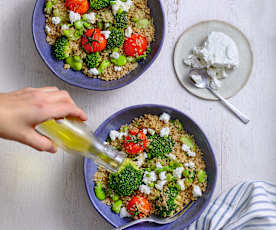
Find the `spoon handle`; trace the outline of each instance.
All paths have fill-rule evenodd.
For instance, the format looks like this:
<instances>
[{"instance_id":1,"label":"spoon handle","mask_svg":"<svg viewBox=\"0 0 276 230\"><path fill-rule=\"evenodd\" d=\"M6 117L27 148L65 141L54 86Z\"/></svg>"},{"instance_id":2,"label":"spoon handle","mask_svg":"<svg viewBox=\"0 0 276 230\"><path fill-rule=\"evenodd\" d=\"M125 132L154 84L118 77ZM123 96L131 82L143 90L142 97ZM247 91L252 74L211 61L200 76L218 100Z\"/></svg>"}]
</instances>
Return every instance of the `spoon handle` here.
<instances>
[{"instance_id":1,"label":"spoon handle","mask_svg":"<svg viewBox=\"0 0 276 230\"><path fill-rule=\"evenodd\" d=\"M208 88L216 97L220 99L223 104L234 114L245 124L246 124L250 121L249 118L233 105L225 99L219 94L211 88L209 86Z\"/></svg>"}]
</instances>

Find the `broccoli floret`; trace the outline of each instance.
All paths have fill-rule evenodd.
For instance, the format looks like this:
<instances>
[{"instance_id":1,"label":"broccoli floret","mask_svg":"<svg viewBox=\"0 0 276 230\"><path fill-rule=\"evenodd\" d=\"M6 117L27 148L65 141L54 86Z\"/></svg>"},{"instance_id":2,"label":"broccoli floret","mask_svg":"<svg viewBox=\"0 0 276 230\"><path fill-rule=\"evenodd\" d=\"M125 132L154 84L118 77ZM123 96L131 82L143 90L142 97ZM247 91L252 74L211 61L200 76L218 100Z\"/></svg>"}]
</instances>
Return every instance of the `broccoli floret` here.
<instances>
[{"instance_id":1,"label":"broccoli floret","mask_svg":"<svg viewBox=\"0 0 276 230\"><path fill-rule=\"evenodd\" d=\"M59 38L58 38L55 43L53 47L53 54L57 60L63 60L70 56L69 55L71 51L70 47L69 46L69 42L67 38L63 36Z\"/></svg>"},{"instance_id":2,"label":"broccoli floret","mask_svg":"<svg viewBox=\"0 0 276 230\"><path fill-rule=\"evenodd\" d=\"M96 68L98 65L100 60L100 56L98 52L94 52L94 53L89 54L85 57L84 61L86 65L89 69L94 68Z\"/></svg>"},{"instance_id":3,"label":"broccoli floret","mask_svg":"<svg viewBox=\"0 0 276 230\"><path fill-rule=\"evenodd\" d=\"M92 9L99 10L106 7L110 5L110 0L90 0L90 6Z\"/></svg>"},{"instance_id":4,"label":"broccoli floret","mask_svg":"<svg viewBox=\"0 0 276 230\"><path fill-rule=\"evenodd\" d=\"M172 213L176 208L175 198L176 198L178 194L178 190L175 185L174 187L173 187L168 188L165 192L165 196L161 196L157 202L157 204L161 204L160 206L158 205L156 207L157 215L164 218L170 216ZM164 197L169 197L168 198L166 202L165 201L166 205L164 207L163 203L164 205Z\"/></svg>"},{"instance_id":5,"label":"broccoli floret","mask_svg":"<svg viewBox=\"0 0 276 230\"><path fill-rule=\"evenodd\" d=\"M118 172L111 174L110 174L108 186L111 190L120 196L126 196L131 195L134 191L138 189L142 182L143 176L143 172L137 168L136 167L134 163L130 161L127 161L121 168Z\"/></svg>"},{"instance_id":6,"label":"broccoli floret","mask_svg":"<svg viewBox=\"0 0 276 230\"><path fill-rule=\"evenodd\" d=\"M126 29L128 24L128 13L126 11L122 11L124 12L118 13L115 15L115 27L118 28L122 29Z\"/></svg>"},{"instance_id":7,"label":"broccoli floret","mask_svg":"<svg viewBox=\"0 0 276 230\"><path fill-rule=\"evenodd\" d=\"M108 49L112 49L116 47L121 47L123 45L124 41L124 33L123 31L119 29L113 28L111 31L110 35L108 39L107 49L108 47Z\"/></svg>"},{"instance_id":8,"label":"broccoli floret","mask_svg":"<svg viewBox=\"0 0 276 230\"><path fill-rule=\"evenodd\" d=\"M149 137L150 141L150 144L148 154L148 159L152 159L158 157L165 158L167 154L171 153L175 144L173 140L169 137L162 137L156 134L153 134L155 135Z\"/></svg>"}]
</instances>

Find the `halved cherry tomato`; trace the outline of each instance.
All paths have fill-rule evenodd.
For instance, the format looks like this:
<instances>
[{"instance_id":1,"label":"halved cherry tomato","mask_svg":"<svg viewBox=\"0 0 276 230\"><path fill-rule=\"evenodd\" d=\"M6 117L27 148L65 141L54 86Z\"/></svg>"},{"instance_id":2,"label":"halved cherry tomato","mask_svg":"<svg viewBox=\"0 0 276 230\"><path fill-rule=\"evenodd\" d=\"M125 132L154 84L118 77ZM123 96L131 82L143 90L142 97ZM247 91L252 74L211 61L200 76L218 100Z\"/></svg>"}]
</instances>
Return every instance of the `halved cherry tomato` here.
<instances>
[{"instance_id":1,"label":"halved cherry tomato","mask_svg":"<svg viewBox=\"0 0 276 230\"><path fill-rule=\"evenodd\" d=\"M90 6L89 5L89 1L87 0L65 0L65 6L66 6L68 10L73 11L82 15L82 14L86 14L84 13L88 12Z\"/></svg>"},{"instance_id":2,"label":"halved cherry tomato","mask_svg":"<svg viewBox=\"0 0 276 230\"><path fill-rule=\"evenodd\" d=\"M145 134L141 131L137 130L131 130L130 132L129 130L129 135L125 137L124 143L125 151L126 149L127 153L133 155L141 153L145 148L147 144L147 138Z\"/></svg>"},{"instance_id":3,"label":"halved cherry tomato","mask_svg":"<svg viewBox=\"0 0 276 230\"><path fill-rule=\"evenodd\" d=\"M139 195L135 196L129 201L129 202L127 206L127 210L130 215L135 219L144 218L150 214L150 209L151 209L149 201L144 197Z\"/></svg>"},{"instance_id":4,"label":"halved cherry tomato","mask_svg":"<svg viewBox=\"0 0 276 230\"><path fill-rule=\"evenodd\" d=\"M148 43L145 37L141 35L137 34L132 34L132 36L126 40L125 41L123 47L125 54L128 56L136 57L141 55L146 51L148 44Z\"/></svg>"},{"instance_id":5,"label":"halved cherry tomato","mask_svg":"<svg viewBox=\"0 0 276 230\"><path fill-rule=\"evenodd\" d=\"M106 40L104 35L102 34L101 33L100 29L90 29L84 34L81 40L81 43L82 47L87 53L98 52L102 51L106 46L107 44L107 40Z\"/></svg>"}]
</instances>

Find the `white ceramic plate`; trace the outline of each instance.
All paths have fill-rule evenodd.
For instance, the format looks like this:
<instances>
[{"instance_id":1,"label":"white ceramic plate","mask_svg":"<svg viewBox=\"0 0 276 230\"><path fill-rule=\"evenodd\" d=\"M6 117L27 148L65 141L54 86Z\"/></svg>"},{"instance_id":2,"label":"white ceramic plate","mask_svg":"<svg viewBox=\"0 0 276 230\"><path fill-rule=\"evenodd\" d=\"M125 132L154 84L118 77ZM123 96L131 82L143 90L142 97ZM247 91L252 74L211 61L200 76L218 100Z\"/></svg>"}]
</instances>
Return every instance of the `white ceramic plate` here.
<instances>
[{"instance_id":1,"label":"white ceramic plate","mask_svg":"<svg viewBox=\"0 0 276 230\"><path fill-rule=\"evenodd\" d=\"M211 21L204 21L192 26L185 31L180 37L176 45L174 53L174 66L176 73L178 79L184 88L185 88L192 94L201 98L209 100L217 100L208 90L204 89L199 89L192 85L188 77L188 73L190 72L190 67L186 66L183 62L184 58L190 54L193 47L201 45L210 32L214 31L218 32L222 32L226 34L232 38L236 43L238 47L239 51L240 59L240 67L230 72L228 77L222 81L222 87L217 91L225 98L230 98L239 92L246 84L251 74L253 65L253 55L251 47L249 42L245 35L241 31L235 27L227 23L222 21L213 20Z\"/></svg>"}]
</instances>

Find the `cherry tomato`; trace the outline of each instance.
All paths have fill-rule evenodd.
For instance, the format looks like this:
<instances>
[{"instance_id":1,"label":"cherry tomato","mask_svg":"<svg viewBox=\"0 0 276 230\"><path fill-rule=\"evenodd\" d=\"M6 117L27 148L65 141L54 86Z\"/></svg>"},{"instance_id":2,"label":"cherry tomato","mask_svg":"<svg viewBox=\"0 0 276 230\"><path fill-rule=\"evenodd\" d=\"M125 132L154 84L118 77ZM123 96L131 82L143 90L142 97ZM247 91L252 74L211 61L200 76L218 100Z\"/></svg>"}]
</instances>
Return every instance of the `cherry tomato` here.
<instances>
[{"instance_id":1,"label":"cherry tomato","mask_svg":"<svg viewBox=\"0 0 276 230\"><path fill-rule=\"evenodd\" d=\"M148 44L148 43L145 37L141 35L137 34L132 34L132 36L126 40L125 41L123 47L125 54L128 56L136 57L141 55L146 51Z\"/></svg>"},{"instance_id":2,"label":"cherry tomato","mask_svg":"<svg viewBox=\"0 0 276 230\"><path fill-rule=\"evenodd\" d=\"M81 40L81 43L82 47L87 53L98 52L102 51L106 46L107 44L107 40L106 40L104 35L102 34L101 33L100 29L90 29L84 34Z\"/></svg>"},{"instance_id":3,"label":"cherry tomato","mask_svg":"<svg viewBox=\"0 0 276 230\"><path fill-rule=\"evenodd\" d=\"M131 130L133 131L129 131L129 135L125 138L124 143L125 150L130 154L133 155L141 153L145 148L147 144L147 138L145 134L141 131L137 130Z\"/></svg>"},{"instance_id":4,"label":"cherry tomato","mask_svg":"<svg viewBox=\"0 0 276 230\"><path fill-rule=\"evenodd\" d=\"M89 1L87 0L65 0L65 6L66 6L68 10L73 11L82 15L82 14L86 14L84 13L88 12L90 6L89 5Z\"/></svg>"},{"instance_id":5,"label":"cherry tomato","mask_svg":"<svg viewBox=\"0 0 276 230\"><path fill-rule=\"evenodd\" d=\"M131 216L135 219L144 218L150 214L150 209L151 209L149 201L144 197L139 195L135 196L129 201L129 202L127 206L127 210Z\"/></svg>"}]
</instances>

